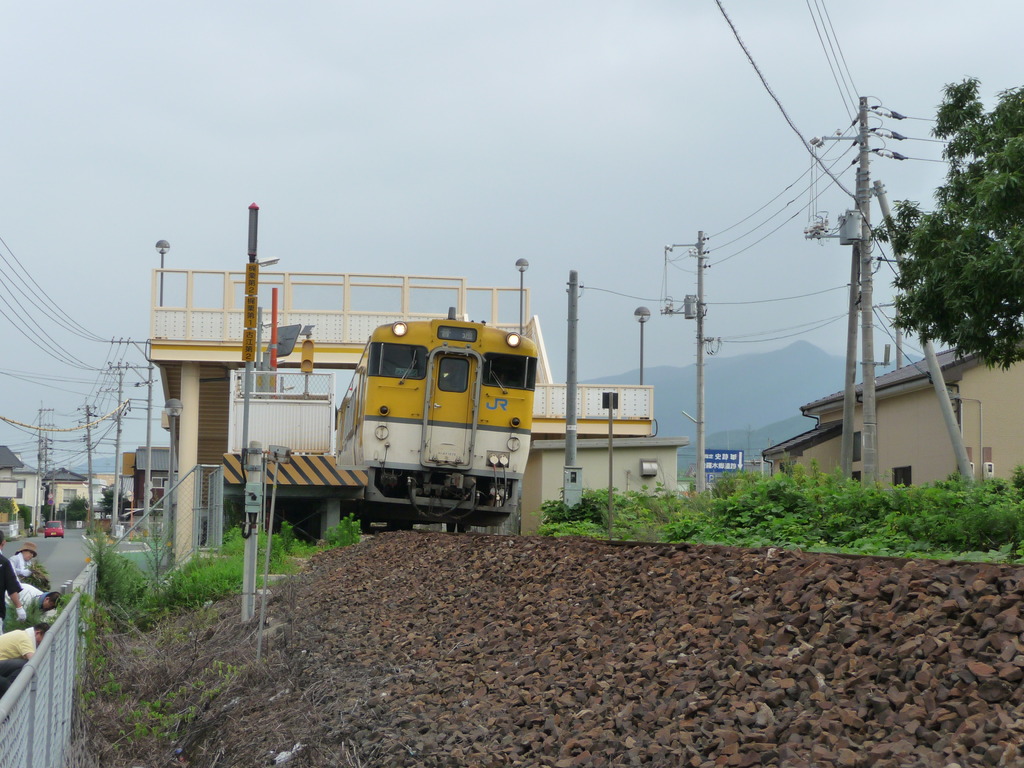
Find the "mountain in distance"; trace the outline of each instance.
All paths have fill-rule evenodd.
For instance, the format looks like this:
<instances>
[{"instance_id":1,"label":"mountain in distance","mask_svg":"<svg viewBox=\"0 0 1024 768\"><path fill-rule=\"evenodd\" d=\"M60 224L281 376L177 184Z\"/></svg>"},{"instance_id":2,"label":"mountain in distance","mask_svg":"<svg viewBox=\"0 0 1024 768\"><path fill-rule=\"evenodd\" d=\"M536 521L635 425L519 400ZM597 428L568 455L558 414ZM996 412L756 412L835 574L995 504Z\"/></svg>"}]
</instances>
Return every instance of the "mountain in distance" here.
<instances>
[{"instance_id":1,"label":"mountain in distance","mask_svg":"<svg viewBox=\"0 0 1024 768\"><path fill-rule=\"evenodd\" d=\"M806 341L798 341L780 350L729 357L705 356L705 442L708 449L744 449L748 460L758 458L760 451L812 428L815 422L801 415L799 406L842 390L846 359L827 353ZM687 458L693 463L696 426L681 411L696 417L696 364L683 367L662 366L644 369L644 384L654 386L654 403L658 434L662 436L689 436L692 445L680 450L681 469L687 470ZM626 372L580 383L595 384L638 384L639 369Z\"/></svg>"}]
</instances>

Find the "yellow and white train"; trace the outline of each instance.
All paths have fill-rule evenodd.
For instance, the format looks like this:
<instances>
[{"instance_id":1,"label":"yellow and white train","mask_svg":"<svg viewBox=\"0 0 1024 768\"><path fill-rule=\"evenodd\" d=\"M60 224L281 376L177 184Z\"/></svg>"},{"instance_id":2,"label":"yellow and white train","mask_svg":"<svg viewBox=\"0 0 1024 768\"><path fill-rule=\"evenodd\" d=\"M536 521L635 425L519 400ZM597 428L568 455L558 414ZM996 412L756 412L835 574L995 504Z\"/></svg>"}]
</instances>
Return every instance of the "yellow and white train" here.
<instances>
[{"instance_id":1,"label":"yellow and white train","mask_svg":"<svg viewBox=\"0 0 1024 768\"><path fill-rule=\"evenodd\" d=\"M338 413L339 468L364 470L369 478L356 512L365 527L382 525L405 529L416 523L443 523L460 528L501 524L516 508L529 452L537 367L537 346L527 338L479 323L458 321L450 311L449 319L399 322L379 327L372 333Z\"/></svg>"}]
</instances>

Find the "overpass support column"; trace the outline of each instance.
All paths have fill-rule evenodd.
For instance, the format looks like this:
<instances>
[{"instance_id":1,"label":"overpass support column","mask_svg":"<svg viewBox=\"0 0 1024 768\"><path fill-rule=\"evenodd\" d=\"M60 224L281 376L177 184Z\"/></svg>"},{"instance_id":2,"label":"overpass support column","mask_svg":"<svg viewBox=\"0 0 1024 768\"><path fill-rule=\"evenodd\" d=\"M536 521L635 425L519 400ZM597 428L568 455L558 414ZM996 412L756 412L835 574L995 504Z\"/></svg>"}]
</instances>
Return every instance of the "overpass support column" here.
<instances>
[{"instance_id":1,"label":"overpass support column","mask_svg":"<svg viewBox=\"0 0 1024 768\"><path fill-rule=\"evenodd\" d=\"M195 362L183 362L181 370L180 397L183 407L179 422L178 451L177 462L179 478L184 477L197 464L199 432L200 384L200 364ZM180 486L177 501L177 519L175 525L175 560L189 556L192 552L194 515L194 482L189 482Z\"/></svg>"}]
</instances>

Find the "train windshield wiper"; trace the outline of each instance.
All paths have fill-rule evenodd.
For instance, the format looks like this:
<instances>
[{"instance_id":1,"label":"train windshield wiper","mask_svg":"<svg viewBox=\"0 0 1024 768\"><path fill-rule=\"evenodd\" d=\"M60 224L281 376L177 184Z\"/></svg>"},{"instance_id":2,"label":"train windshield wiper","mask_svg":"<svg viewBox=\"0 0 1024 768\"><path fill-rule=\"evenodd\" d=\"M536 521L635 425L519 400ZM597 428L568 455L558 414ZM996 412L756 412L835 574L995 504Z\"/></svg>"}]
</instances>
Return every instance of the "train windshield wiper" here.
<instances>
[{"instance_id":1,"label":"train windshield wiper","mask_svg":"<svg viewBox=\"0 0 1024 768\"><path fill-rule=\"evenodd\" d=\"M492 364L490 371L490 378L494 380L501 389L503 394L508 394L508 390L501 381L494 369Z\"/></svg>"},{"instance_id":2,"label":"train windshield wiper","mask_svg":"<svg viewBox=\"0 0 1024 768\"><path fill-rule=\"evenodd\" d=\"M403 383L406 379L412 372L416 370L417 362L417 351L413 350L412 358L409 365L406 369L401 378L399 384Z\"/></svg>"}]
</instances>

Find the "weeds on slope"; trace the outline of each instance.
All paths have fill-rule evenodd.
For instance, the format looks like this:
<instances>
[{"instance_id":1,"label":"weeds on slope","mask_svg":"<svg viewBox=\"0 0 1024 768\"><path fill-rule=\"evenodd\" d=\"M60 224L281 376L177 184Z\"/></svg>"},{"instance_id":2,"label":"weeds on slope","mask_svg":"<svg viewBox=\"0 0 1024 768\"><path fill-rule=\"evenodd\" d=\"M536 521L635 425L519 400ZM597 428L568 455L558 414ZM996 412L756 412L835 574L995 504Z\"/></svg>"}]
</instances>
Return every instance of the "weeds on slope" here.
<instances>
[{"instance_id":1,"label":"weeds on slope","mask_svg":"<svg viewBox=\"0 0 1024 768\"><path fill-rule=\"evenodd\" d=\"M693 495L669 492L660 486L652 492L646 489L613 496L613 538L715 544L754 547L774 546L815 551L889 556L949 558L1024 563L1024 469L1015 470L1013 481L996 479L978 483L966 483L957 476L931 485L904 487L867 486L843 476L796 467L792 473L767 476L743 472L723 477L707 494ZM608 493L605 489L584 492L582 503L571 508L560 501L547 501L542 507L541 535L607 537Z\"/></svg>"}]
</instances>

